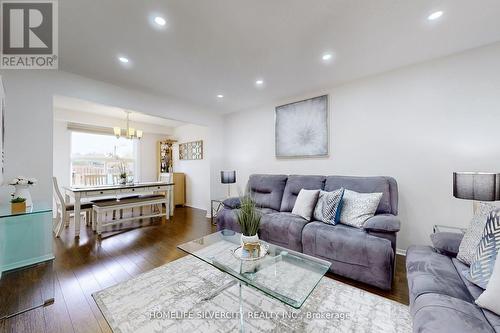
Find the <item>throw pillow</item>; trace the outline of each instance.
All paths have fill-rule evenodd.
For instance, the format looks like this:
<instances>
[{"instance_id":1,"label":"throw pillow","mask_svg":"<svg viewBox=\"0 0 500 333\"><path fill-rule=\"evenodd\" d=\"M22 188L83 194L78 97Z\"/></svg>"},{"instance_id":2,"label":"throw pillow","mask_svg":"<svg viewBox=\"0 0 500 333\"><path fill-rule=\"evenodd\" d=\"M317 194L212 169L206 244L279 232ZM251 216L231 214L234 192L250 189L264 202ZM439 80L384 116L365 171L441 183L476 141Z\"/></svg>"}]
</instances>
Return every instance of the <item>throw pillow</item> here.
<instances>
[{"instance_id":1,"label":"throw pillow","mask_svg":"<svg viewBox=\"0 0 500 333\"><path fill-rule=\"evenodd\" d=\"M466 275L467 279L484 289L485 289L492 274L495 262L500 246L500 210L493 210L488 217L483 233L483 235L476 250L475 256Z\"/></svg>"},{"instance_id":2,"label":"throw pillow","mask_svg":"<svg viewBox=\"0 0 500 333\"><path fill-rule=\"evenodd\" d=\"M493 272L487 285L486 289L478 298L475 303L481 307L500 315L500 297L499 299L500 291L500 260L497 256L494 267Z\"/></svg>"},{"instance_id":3,"label":"throw pillow","mask_svg":"<svg viewBox=\"0 0 500 333\"><path fill-rule=\"evenodd\" d=\"M483 233L489 213L497 208L491 204L480 202L478 208L475 213L465 234L460 244L459 251L456 258L469 266L472 262L476 253L476 250L483 234Z\"/></svg>"},{"instance_id":4,"label":"throw pillow","mask_svg":"<svg viewBox=\"0 0 500 333\"><path fill-rule=\"evenodd\" d=\"M334 225L338 223L340 219L340 215L342 204L342 199L344 192L344 187L339 189L331 192L320 191L318 201L315 208L313 216L314 216L314 219L325 223Z\"/></svg>"},{"instance_id":5,"label":"throw pillow","mask_svg":"<svg viewBox=\"0 0 500 333\"><path fill-rule=\"evenodd\" d=\"M383 194L384 193L360 193L345 189L342 202L342 208L340 216L340 223L352 226L358 228L362 228L364 223L371 217L373 217L377 209Z\"/></svg>"},{"instance_id":6,"label":"throw pillow","mask_svg":"<svg viewBox=\"0 0 500 333\"><path fill-rule=\"evenodd\" d=\"M292 214L298 215L302 217L308 221L310 221L319 195L319 190L309 190L301 189L299 193L292 211Z\"/></svg>"}]
</instances>

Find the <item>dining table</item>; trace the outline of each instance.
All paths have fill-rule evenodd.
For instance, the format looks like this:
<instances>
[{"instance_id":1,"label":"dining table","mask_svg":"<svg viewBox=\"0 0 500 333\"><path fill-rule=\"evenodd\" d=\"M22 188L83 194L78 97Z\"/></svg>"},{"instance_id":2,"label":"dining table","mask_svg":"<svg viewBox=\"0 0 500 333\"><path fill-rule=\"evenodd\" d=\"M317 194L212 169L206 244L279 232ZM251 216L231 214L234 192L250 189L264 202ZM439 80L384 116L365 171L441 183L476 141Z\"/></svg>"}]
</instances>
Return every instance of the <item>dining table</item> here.
<instances>
[{"instance_id":1,"label":"dining table","mask_svg":"<svg viewBox=\"0 0 500 333\"><path fill-rule=\"evenodd\" d=\"M114 198L118 199L130 196L134 194L141 195L151 193L161 193L165 196L166 218L169 219L173 214L174 209L172 196L174 183L159 181L157 182L141 182L116 185L104 185L79 187L71 186L64 187L65 193L65 201L70 205L72 197L74 200L74 211L75 233L75 238L78 238L80 233L81 217L81 205L83 200L88 199L90 200L102 197Z\"/></svg>"}]
</instances>

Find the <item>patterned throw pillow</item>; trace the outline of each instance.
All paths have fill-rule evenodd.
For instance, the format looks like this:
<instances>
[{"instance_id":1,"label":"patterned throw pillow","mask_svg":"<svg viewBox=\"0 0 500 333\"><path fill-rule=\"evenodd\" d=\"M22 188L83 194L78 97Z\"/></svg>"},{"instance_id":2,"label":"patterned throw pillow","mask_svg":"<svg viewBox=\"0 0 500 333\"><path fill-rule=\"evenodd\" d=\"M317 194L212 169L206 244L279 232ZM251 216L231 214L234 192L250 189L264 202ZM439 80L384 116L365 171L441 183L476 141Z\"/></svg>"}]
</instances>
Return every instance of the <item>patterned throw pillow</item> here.
<instances>
[{"instance_id":1,"label":"patterned throw pillow","mask_svg":"<svg viewBox=\"0 0 500 333\"><path fill-rule=\"evenodd\" d=\"M319 198L314 211L314 219L325 223L334 225L338 223L340 219L340 215L342 204L342 199L344 192L344 187L339 189L332 192L320 191Z\"/></svg>"},{"instance_id":2,"label":"patterned throw pillow","mask_svg":"<svg viewBox=\"0 0 500 333\"><path fill-rule=\"evenodd\" d=\"M478 245L482 237L486 222L490 212L496 209L496 207L488 203L480 202L478 208L475 213L465 234L460 244L457 259L468 265L470 265L474 259Z\"/></svg>"},{"instance_id":3,"label":"patterned throw pillow","mask_svg":"<svg viewBox=\"0 0 500 333\"><path fill-rule=\"evenodd\" d=\"M471 264L469 271L466 275L467 279L484 289L486 288L494 267L496 258L500 247L500 210L498 209L491 212L487 220L482 237L476 250L476 253L473 261Z\"/></svg>"},{"instance_id":4,"label":"patterned throw pillow","mask_svg":"<svg viewBox=\"0 0 500 333\"><path fill-rule=\"evenodd\" d=\"M383 193L360 193L346 189L344 192L342 203L342 208L340 218L340 223L358 228L362 228L367 219L374 216L383 195Z\"/></svg>"}]
</instances>

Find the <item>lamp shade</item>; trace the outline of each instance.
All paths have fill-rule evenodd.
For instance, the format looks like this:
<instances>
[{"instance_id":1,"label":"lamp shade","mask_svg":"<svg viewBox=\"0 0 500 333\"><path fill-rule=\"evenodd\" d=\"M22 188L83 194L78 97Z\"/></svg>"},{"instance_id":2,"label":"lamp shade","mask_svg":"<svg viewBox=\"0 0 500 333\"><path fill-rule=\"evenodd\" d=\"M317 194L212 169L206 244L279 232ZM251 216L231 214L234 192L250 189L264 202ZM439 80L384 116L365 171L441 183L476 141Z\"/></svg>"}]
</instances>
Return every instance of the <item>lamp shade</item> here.
<instances>
[{"instance_id":1,"label":"lamp shade","mask_svg":"<svg viewBox=\"0 0 500 333\"><path fill-rule=\"evenodd\" d=\"M465 172L454 172L453 177L453 194L456 198L481 201L493 201L500 200L500 174L496 173L487 173Z\"/></svg>"},{"instance_id":2,"label":"lamp shade","mask_svg":"<svg viewBox=\"0 0 500 333\"><path fill-rule=\"evenodd\" d=\"M221 171L221 183L226 184L236 183L236 172L234 171Z\"/></svg>"}]
</instances>

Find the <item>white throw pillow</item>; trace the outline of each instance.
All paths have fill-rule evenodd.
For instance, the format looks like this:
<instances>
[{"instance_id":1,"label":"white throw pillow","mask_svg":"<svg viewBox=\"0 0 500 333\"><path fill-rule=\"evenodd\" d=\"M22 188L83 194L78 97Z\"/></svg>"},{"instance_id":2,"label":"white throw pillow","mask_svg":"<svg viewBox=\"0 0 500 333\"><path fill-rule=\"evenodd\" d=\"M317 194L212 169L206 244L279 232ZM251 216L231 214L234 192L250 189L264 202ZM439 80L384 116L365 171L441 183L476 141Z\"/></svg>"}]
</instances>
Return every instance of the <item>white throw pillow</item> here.
<instances>
[{"instance_id":1,"label":"white throw pillow","mask_svg":"<svg viewBox=\"0 0 500 333\"><path fill-rule=\"evenodd\" d=\"M340 219L340 223L358 228L362 228L367 219L374 216L383 195L383 193L360 193L345 189L342 201L342 207Z\"/></svg>"},{"instance_id":2,"label":"white throw pillow","mask_svg":"<svg viewBox=\"0 0 500 333\"><path fill-rule=\"evenodd\" d=\"M302 217L308 221L310 221L319 195L319 190L309 190L301 189L298 195L293 208L292 213L298 215Z\"/></svg>"},{"instance_id":3,"label":"white throw pillow","mask_svg":"<svg viewBox=\"0 0 500 333\"><path fill-rule=\"evenodd\" d=\"M468 265L472 263L476 254L476 250L481 240L486 223L486 221L491 211L496 210L494 209L498 208L488 203L480 202L478 207L462 240L459 247L459 251L457 255L457 259Z\"/></svg>"},{"instance_id":4,"label":"white throw pillow","mask_svg":"<svg viewBox=\"0 0 500 333\"><path fill-rule=\"evenodd\" d=\"M500 315L500 260L498 255L494 267L493 272L490 278L486 289L478 298L475 302L481 307Z\"/></svg>"}]
</instances>

